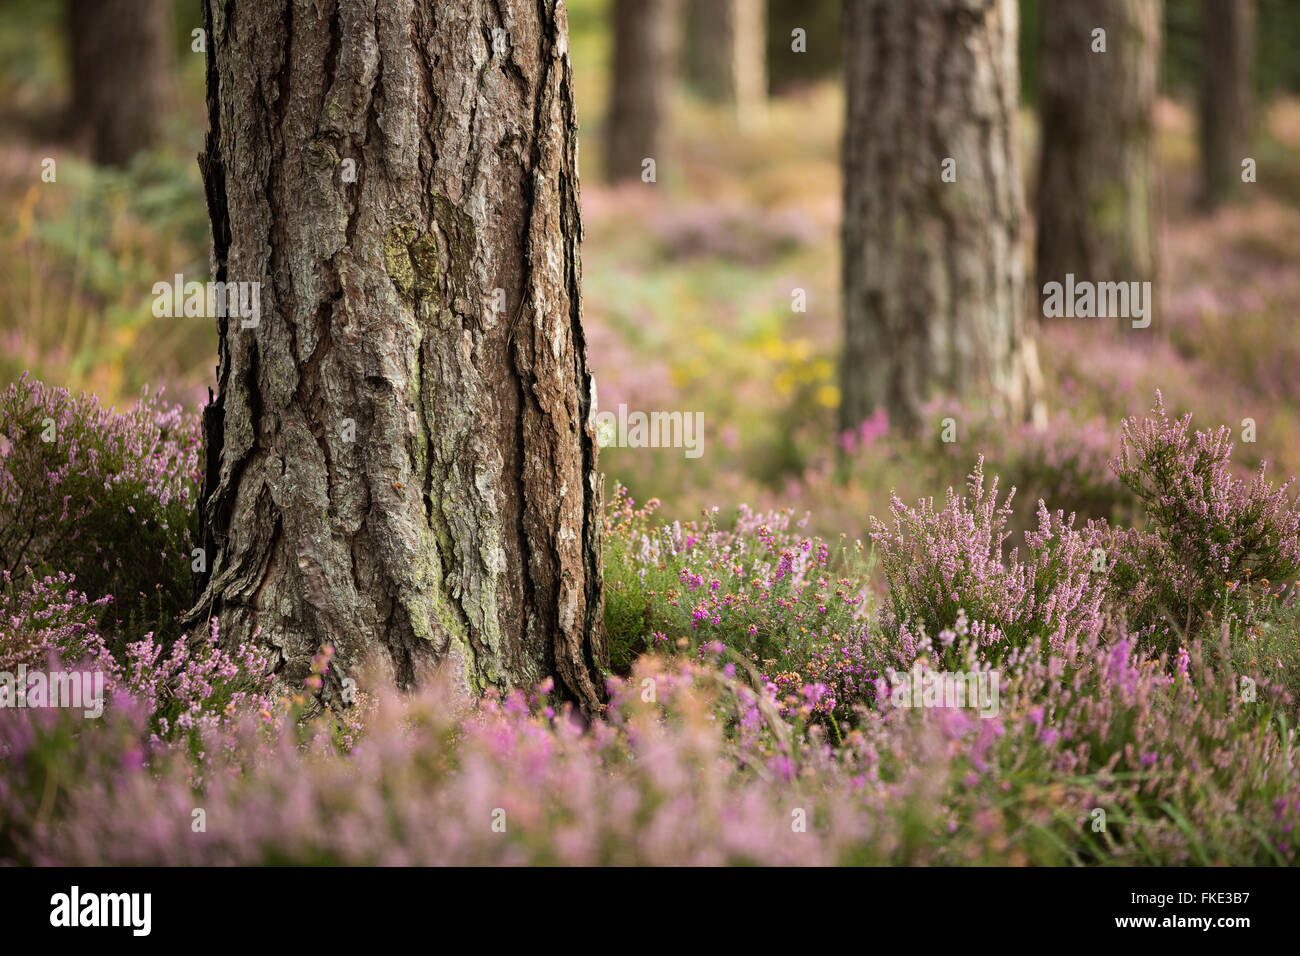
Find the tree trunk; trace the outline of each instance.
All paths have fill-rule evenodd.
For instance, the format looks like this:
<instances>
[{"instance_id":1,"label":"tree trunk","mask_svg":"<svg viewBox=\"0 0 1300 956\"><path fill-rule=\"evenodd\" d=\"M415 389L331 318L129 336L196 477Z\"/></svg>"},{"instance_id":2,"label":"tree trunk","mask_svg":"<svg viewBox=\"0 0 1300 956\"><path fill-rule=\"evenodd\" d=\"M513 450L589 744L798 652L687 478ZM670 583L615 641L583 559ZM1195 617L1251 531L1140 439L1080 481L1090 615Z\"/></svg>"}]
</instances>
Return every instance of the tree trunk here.
<instances>
[{"instance_id":1,"label":"tree trunk","mask_svg":"<svg viewBox=\"0 0 1300 956\"><path fill-rule=\"evenodd\" d=\"M403 686L429 661L448 669L466 695L558 677L558 689L591 713L599 708L606 657L602 622L600 490L593 425L595 395L581 322L576 124L564 3L490 0L204 0L210 126L203 164L212 227L214 280L261 282L261 321L220 317L219 395L206 411L207 471L203 512L211 574L189 619L196 626L212 614L230 635L260 633L289 685L302 681L319 644L335 645L335 682L372 651L387 657Z\"/></svg>"},{"instance_id":2,"label":"tree trunk","mask_svg":"<svg viewBox=\"0 0 1300 956\"><path fill-rule=\"evenodd\" d=\"M1255 40L1255 0L1203 0L1203 27L1204 61L1202 75L1200 131L1203 178L1203 203L1212 209L1224 200L1240 180L1241 165L1247 145L1253 108L1253 71Z\"/></svg>"},{"instance_id":3,"label":"tree trunk","mask_svg":"<svg viewBox=\"0 0 1300 956\"><path fill-rule=\"evenodd\" d=\"M767 0L767 54L766 65L769 81L769 92L774 95L788 93L810 84L839 78L841 74L843 47L842 26L844 13L842 0ZM795 39L792 33L797 29L802 31L802 53L792 49Z\"/></svg>"},{"instance_id":4,"label":"tree trunk","mask_svg":"<svg viewBox=\"0 0 1300 956\"><path fill-rule=\"evenodd\" d=\"M607 180L616 181L642 177L644 159L654 159L657 166L662 160L675 67L678 0L613 0L613 56L612 89L607 112L605 169Z\"/></svg>"},{"instance_id":5,"label":"tree trunk","mask_svg":"<svg viewBox=\"0 0 1300 956\"><path fill-rule=\"evenodd\" d=\"M78 133L85 137L95 163L124 166L136 152L156 144L169 99L172 57L169 0L69 0L67 20L72 80L71 120Z\"/></svg>"},{"instance_id":6,"label":"tree trunk","mask_svg":"<svg viewBox=\"0 0 1300 956\"><path fill-rule=\"evenodd\" d=\"M847 98L844 162L843 274L845 325L841 427L852 430L882 405L894 424L910 431L921 423L923 402L937 389L952 395L985 393L1014 416L1025 412L1023 319L1022 196L1012 127L1017 100L1015 0L918 0L904 4L889 0L849 0L844 25Z\"/></svg>"},{"instance_id":7,"label":"tree trunk","mask_svg":"<svg viewBox=\"0 0 1300 956\"><path fill-rule=\"evenodd\" d=\"M1043 8L1043 55L1040 97L1041 147L1037 210L1037 290L1072 273L1081 281L1152 281L1156 270L1155 177L1153 149L1153 115L1160 55L1161 0L1073 0L1067 3L1048 3ZM1096 29L1105 29L1106 52L1093 52Z\"/></svg>"},{"instance_id":8,"label":"tree trunk","mask_svg":"<svg viewBox=\"0 0 1300 956\"><path fill-rule=\"evenodd\" d=\"M766 0L689 0L686 36L687 64L692 85L701 96L708 100L732 106L741 125L748 125L762 116L767 90L766 63Z\"/></svg>"}]
</instances>

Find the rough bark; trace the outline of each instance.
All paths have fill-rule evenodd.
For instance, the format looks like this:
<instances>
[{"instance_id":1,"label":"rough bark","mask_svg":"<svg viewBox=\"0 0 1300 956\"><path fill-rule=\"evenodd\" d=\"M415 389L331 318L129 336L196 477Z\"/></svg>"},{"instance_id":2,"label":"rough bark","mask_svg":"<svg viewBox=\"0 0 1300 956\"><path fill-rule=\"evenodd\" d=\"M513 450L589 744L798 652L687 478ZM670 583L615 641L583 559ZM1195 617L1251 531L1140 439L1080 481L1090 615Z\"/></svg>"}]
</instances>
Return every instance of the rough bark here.
<instances>
[{"instance_id":1,"label":"rough bark","mask_svg":"<svg viewBox=\"0 0 1300 956\"><path fill-rule=\"evenodd\" d=\"M1162 0L1073 0L1067 3L1048 3L1043 8L1043 61L1040 92L1041 146L1037 209L1037 287L1040 292L1048 281L1063 282L1067 273L1089 282L1153 280L1156 269L1155 180L1153 136L1161 37ZM1093 53L1093 29L1106 30L1106 53Z\"/></svg>"},{"instance_id":2,"label":"rough bark","mask_svg":"<svg viewBox=\"0 0 1300 956\"><path fill-rule=\"evenodd\" d=\"M923 403L935 392L987 395L1014 416L1025 412L1022 225L1023 203L1012 129L1017 99L1015 0L849 0L844 20L847 113L844 146L843 268L845 348L842 376L841 427L853 429L882 405L895 425L911 430L921 422ZM944 159L956 160L956 182L941 181Z\"/></svg>"},{"instance_id":3,"label":"rough bark","mask_svg":"<svg viewBox=\"0 0 1300 956\"><path fill-rule=\"evenodd\" d=\"M688 0L685 36L686 60L691 85L704 99L732 106L741 125L748 125L761 117L766 97L766 0Z\"/></svg>"},{"instance_id":4,"label":"rough bark","mask_svg":"<svg viewBox=\"0 0 1300 956\"><path fill-rule=\"evenodd\" d=\"M605 146L605 173L610 181L640 178L644 160L650 158L661 164L666 139L677 46L678 0L614 0L612 11L613 44L611 93L607 112Z\"/></svg>"},{"instance_id":5,"label":"rough bark","mask_svg":"<svg viewBox=\"0 0 1300 956\"><path fill-rule=\"evenodd\" d=\"M1245 156L1253 108L1253 77L1256 14L1254 0L1204 0L1202 33L1204 54L1200 110L1200 135L1204 206L1213 208L1223 201L1240 181L1241 161Z\"/></svg>"},{"instance_id":6,"label":"rough bark","mask_svg":"<svg viewBox=\"0 0 1300 956\"><path fill-rule=\"evenodd\" d=\"M260 633L287 684L302 681L315 648L329 641L336 649L334 682L374 650L388 656L400 684L412 682L427 661L448 669L466 695L557 677L560 692L597 711L605 662L600 564L601 498L592 418L595 398L581 322L576 124L564 4L558 0L204 0L210 125L203 165L213 234L213 280L262 282L260 325L220 317L219 395L206 412L207 470L203 515L211 571L190 618L196 625L214 614L228 635ZM355 182L344 177L348 159L355 161Z\"/></svg>"},{"instance_id":7,"label":"rough bark","mask_svg":"<svg viewBox=\"0 0 1300 956\"><path fill-rule=\"evenodd\" d=\"M125 165L136 152L156 144L170 96L170 77L173 58L170 31L170 6L168 0L70 0L67 10L67 27L72 78L71 125L87 142L93 160L104 165Z\"/></svg>"}]
</instances>

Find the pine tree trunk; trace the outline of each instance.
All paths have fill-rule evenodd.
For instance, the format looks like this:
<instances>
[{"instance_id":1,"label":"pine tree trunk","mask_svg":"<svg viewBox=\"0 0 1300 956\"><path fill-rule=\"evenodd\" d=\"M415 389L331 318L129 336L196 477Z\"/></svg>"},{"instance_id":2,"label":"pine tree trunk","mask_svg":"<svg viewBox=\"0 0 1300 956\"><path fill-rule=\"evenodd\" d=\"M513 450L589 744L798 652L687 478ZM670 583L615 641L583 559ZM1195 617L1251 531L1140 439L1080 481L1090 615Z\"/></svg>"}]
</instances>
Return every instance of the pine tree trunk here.
<instances>
[{"instance_id":1,"label":"pine tree trunk","mask_svg":"<svg viewBox=\"0 0 1300 956\"><path fill-rule=\"evenodd\" d=\"M1203 0L1203 33L1204 61L1202 76L1200 131L1203 178L1203 202L1207 208L1214 208L1231 193L1238 182L1247 145L1253 108L1253 72L1255 41L1255 0Z\"/></svg>"},{"instance_id":2,"label":"pine tree trunk","mask_svg":"<svg viewBox=\"0 0 1300 956\"><path fill-rule=\"evenodd\" d=\"M125 165L137 151L153 146L158 140L169 98L172 57L169 0L71 0L66 11L72 79L71 121L74 128L86 139L93 161L105 165Z\"/></svg>"},{"instance_id":3,"label":"pine tree trunk","mask_svg":"<svg viewBox=\"0 0 1300 956\"><path fill-rule=\"evenodd\" d=\"M685 42L690 83L707 100L733 106L741 126L749 125L762 115L767 89L766 62L766 0L689 0Z\"/></svg>"},{"instance_id":4,"label":"pine tree trunk","mask_svg":"<svg viewBox=\"0 0 1300 956\"><path fill-rule=\"evenodd\" d=\"M767 54L766 65L769 81L769 93L781 95L808 84L840 77L844 50L842 30L845 3L841 0L767 0ZM804 52L795 52L792 48L794 41L792 31L802 29Z\"/></svg>"},{"instance_id":5,"label":"pine tree trunk","mask_svg":"<svg viewBox=\"0 0 1300 956\"><path fill-rule=\"evenodd\" d=\"M1037 289L1051 281L1064 282L1068 272L1085 282L1152 281L1156 270L1155 177L1153 146L1153 118L1160 56L1162 3L1158 0L1073 0L1067 3L1048 3L1043 8L1043 59L1040 97L1041 149L1037 206ZM1106 52L1093 52L1095 29L1105 29Z\"/></svg>"},{"instance_id":6,"label":"pine tree trunk","mask_svg":"<svg viewBox=\"0 0 1300 956\"><path fill-rule=\"evenodd\" d=\"M602 695L601 495L592 420L595 396L581 323L576 125L564 3L490 0L204 0L210 129L203 163L213 235L213 280L261 282L261 321L220 318L219 394L205 414L208 462L203 513L211 573L189 620L194 627L215 615L227 635L261 634L289 685L300 683L319 644L335 645L334 682L375 651L405 686L431 661L447 669L466 695L558 677L558 689L594 713Z\"/></svg>"},{"instance_id":7,"label":"pine tree trunk","mask_svg":"<svg viewBox=\"0 0 1300 956\"><path fill-rule=\"evenodd\" d=\"M845 326L841 426L852 430L882 405L895 425L910 430L921 424L923 403L934 393L988 395L1014 416L1025 412L1023 319L1022 196L1012 128L1017 100L1015 0L917 0L902 5L891 0L849 0L844 23L847 102L844 159L843 275ZM955 160L955 182L943 182L944 159Z\"/></svg>"},{"instance_id":8,"label":"pine tree trunk","mask_svg":"<svg viewBox=\"0 0 1300 956\"><path fill-rule=\"evenodd\" d=\"M675 71L678 0L614 0L612 12L613 42L612 88L607 112L605 169L607 180L617 181L642 177L644 159L654 159L657 167L663 158L673 77Z\"/></svg>"}]
</instances>

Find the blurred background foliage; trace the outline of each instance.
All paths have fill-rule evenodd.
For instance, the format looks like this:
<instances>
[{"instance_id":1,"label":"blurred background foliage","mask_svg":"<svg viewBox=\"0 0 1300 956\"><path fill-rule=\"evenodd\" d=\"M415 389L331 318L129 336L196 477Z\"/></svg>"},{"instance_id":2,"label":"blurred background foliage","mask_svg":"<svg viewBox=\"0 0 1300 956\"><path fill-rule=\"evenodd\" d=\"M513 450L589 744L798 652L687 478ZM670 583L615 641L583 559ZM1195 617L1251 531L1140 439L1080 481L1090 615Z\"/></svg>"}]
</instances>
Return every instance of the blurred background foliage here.
<instances>
[{"instance_id":1,"label":"blurred background foliage","mask_svg":"<svg viewBox=\"0 0 1300 956\"><path fill-rule=\"evenodd\" d=\"M870 513L884 514L891 487L905 498L935 493L964 476L979 453L1021 491L1018 502L1028 512L1037 497L1087 516L1124 516L1130 504L1106 468L1121 416L1146 410L1157 386L1173 408L1197 412L1197 425L1258 423L1259 443L1240 447L1236 457L1247 468L1266 458L1287 473L1300 471L1300 337L1294 333L1294 303L1300 300L1300 6L1290 0L1258 0L1259 186L1211 217L1194 211L1196 86L1201 56L1198 0L1167 0L1157 147L1163 197L1162 328L1137 352L1080 323L1044 328L1039 343L1049 418L1047 428L1009 429L974 407L935 402L933 440L908 441L883 430L862 436L844 473L835 463L840 327L839 283L840 147L843 108L838 0L769 0L767 53L770 100L763 123L744 127L680 83L674 95L670 142L655 184L606 185L600 178L611 55L610 0L569 0L571 47L581 127L585 314L601 406L705 412L704 456L687 460L679 450L604 449L601 468L642 500L657 495L667 517L691 517L709 505L809 508L814 532L861 537ZM62 2L0 0L0 385L27 371L53 384L97 392L105 404L132 402L146 383L193 408L206 398L216 356L215 330L207 319L155 318L151 287L179 273L207 276L207 215L196 157L206 128L202 55L190 49L200 10L195 0L174 3L175 97L162 142L119 169L97 167L64 145L70 84ZM1044 0L1021 0L1021 139L1026 195L1033 196L1039 28ZM948 415L959 421L957 443L941 443L937 422ZM790 30L806 29L808 53L791 53ZM57 185L39 178L44 157L57 159ZM795 289L806 294L807 312L791 310Z\"/></svg>"}]
</instances>

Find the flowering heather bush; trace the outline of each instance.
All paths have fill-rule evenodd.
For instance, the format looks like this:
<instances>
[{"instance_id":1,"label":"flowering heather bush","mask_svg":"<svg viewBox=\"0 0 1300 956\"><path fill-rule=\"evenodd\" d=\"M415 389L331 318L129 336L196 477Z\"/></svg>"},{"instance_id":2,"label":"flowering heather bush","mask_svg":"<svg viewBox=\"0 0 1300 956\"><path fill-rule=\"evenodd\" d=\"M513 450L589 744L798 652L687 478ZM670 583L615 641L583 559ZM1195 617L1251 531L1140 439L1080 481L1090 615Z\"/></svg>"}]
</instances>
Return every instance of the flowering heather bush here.
<instances>
[{"instance_id":1,"label":"flowering heather bush","mask_svg":"<svg viewBox=\"0 0 1300 956\"><path fill-rule=\"evenodd\" d=\"M269 660L251 641L240 641L230 652L223 648L217 620L212 618L208 633L197 640L177 640L166 650L150 634L126 647L125 664L115 676L115 684L142 702L156 739L185 739L192 747L200 746L202 731L218 729L243 711L269 716L272 700Z\"/></svg>"},{"instance_id":2,"label":"flowering heather bush","mask_svg":"<svg viewBox=\"0 0 1300 956\"><path fill-rule=\"evenodd\" d=\"M200 437L198 418L183 415L179 406L163 407L159 396L146 393L135 409L121 414L99 407L93 395L72 396L69 392L24 378L0 394L0 568L16 576L29 566L41 574L66 572L75 576L79 588L97 600L111 594L118 621L134 613L137 633L151 628L170 635L175 616L187 605L191 590L190 549L194 541Z\"/></svg>"},{"instance_id":3,"label":"flowering heather bush","mask_svg":"<svg viewBox=\"0 0 1300 956\"><path fill-rule=\"evenodd\" d=\"M0 573L0 671L13 673L21 664L31 668L43 667L51 657L71 662L85 662L113 670L116 665L98 629L97 623L101 608L112 600L107 596L93 602L73 587L73 578L64 572L41 579L31 576L24 588L6 570Z\"/></svg>"},{"instance_id":4,"label":"flowering heather bush","mask_svg":"<svg viewBox=\"0 0 1300 956\"><path fill-rule=\"evenodd\" d=\"M606 619L615 670L625 672L635 654L645 650L693 650L701 657L730 651L759 669L782 694L817 694L820 712L851 716L855 704L872 698L879 669L872 657L863 573L856 553L843 548L837 556L823 540L792 532L790 512L757 514L742 505L731 529L718 528L716 508L703 521L650 526L656 500L637 510L623 487L616 489L606 513Z\"/></svg>"},{"instance_id":5,"label":"flowering heather bush","mask_svg":"<svg viewBox=\"0 0 1300 956\"><path fill-rule=\"evenodd\" d=\"M30 669L60 670L68 667L102 672L107 703L128 694L156 740L185 738L197 745L197 730L219 726L241 709L266 710L271 706L269 662L250 642L241 642L231 652L223 649L215 618L208 633L193 641L177 640L164 645L149 633L136 642L120 642L116 652L97 628L97 609L109 602L107 597L94 602L73 588L73 578L65 573L42 579L31 578L26 588L18 588L4 571L4 589L0 589L0 671L15 673L21 664Z\"/></svg>"},{"instance_id":6,"label":"flowering heather bush","mask_svg":"<svg viewBox=\"0 0 1300 956\"><path fill-rule=\"evenodd\" d=\"M979 645L994 659L1010 648L1022 648L1037 638L1053 650L1098 632L1102 624L1101 605L1104 594L1104 575L1095 573L1093 549L1101 534L1091 522L1082 532L1073 528L1074 517L1049 512L1040 499L1037 530L1026 532L1024 558L1018 548L1003 556L1014 491L999 505L996 476L986 490L981 456L968 480L969 499L949 488L944 508L936 509L932 499L923 499L912 509L895 496L891 503L894 529L873 518L872 535L889 588L888 608L882 622L885 633L898 635L904 655L912 654L919 631L930 635L955 634L960 616L969 619L961 637Z\"/></svg>"},{"instance_id":7,"label":"flowering heather bush","mask_svg":"<svg viewBox=\"0 0 1300 956\"><path fill-rule=\"evenodd\" d=\"M1123 606L1132 627L1156 632L1156 639L1164 643L1173 633L1196 634L1214 617L1235 616L1251 623L1255 605L1266 600L1273 586L1294 577L1300 567L1300 507L1287 499L1288 482L1278 489L1266 480L1264 464L1249 483L1234 476L1230 468L1231 432L1225 427L1214 432L1190 431L1190 414L1178 420L1168 417L1158 390L1152 418L1125 420L1121 453L1114 465L1117 475L1141 499L1147 513L1147 527L1114 532L1111 587L1115 600Z\"/></svg>"},{"instance_id":8,"label":"flowering heather bush","mask_svg":"<svg viewBox=\"0 0 1300 956\"><path fill-rule=\"evenodd\" d=\"M886 705L840 743L831 743L807 704L781 719L774 696L693 661L642 658L628 681L612 680L608 718L583 731L567 709L552 708L543 685L531 700L520 692L483 702L466 715L435 684L409 697L384 689L356 745L342 750L325 730L301 736L290 712L273 728L253 716L226 728L203 728L204 774L196 780L187 748L150 738L141 710L124 701L95 734L79 733L76 715L24 711L0 721L0 752L11 770L0 782L0 858L49 864L595 864L1294 863L1300 860L1300 788L1291 769L1294 731L1269 726L1274 702L1268 690L1252 705L1239 701L1234 672L1210 670L1196 644L1175 676L1147 663L1121 638L1105 646L1094 637L1059 654L1014 653L999 715L986 720L962 708L902 709ZM194 810L202 808L207 829L193 831Z\"/></svg>"}]
</instances>

